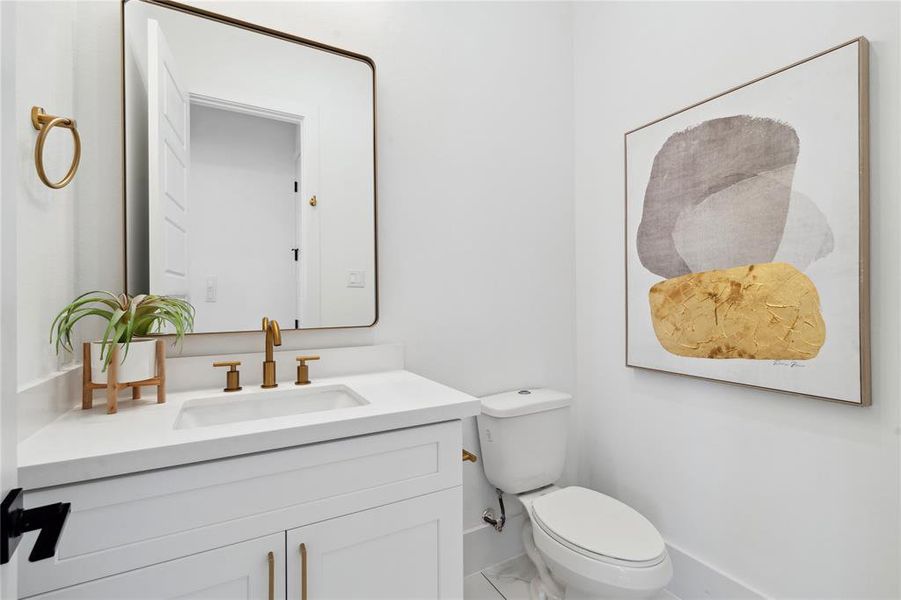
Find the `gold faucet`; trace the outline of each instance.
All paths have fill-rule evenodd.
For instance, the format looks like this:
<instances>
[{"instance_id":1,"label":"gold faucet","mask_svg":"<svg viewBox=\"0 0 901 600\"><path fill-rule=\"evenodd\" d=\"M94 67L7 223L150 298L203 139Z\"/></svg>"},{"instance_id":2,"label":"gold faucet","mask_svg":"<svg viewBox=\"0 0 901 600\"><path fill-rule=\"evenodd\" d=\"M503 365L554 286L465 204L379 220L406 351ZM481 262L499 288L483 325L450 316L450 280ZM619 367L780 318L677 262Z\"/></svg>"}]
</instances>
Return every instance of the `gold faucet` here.
<instances>
[{"instance_id":1,"label":"gold faucet","mask_svg":"<svg viewBox=\"0 0 901 600\"><path fill-rule=\"evenodd\" d=\"M281 342L280 329L277 321L271 320L267 317L263 317L262 322L262 330L266 333L265 344L265 359L263 363L263 381L262 388L274 388L278 386L276 374L276 364L273 357L273 346L280 346Z\"/></svg>"}]
</instances>

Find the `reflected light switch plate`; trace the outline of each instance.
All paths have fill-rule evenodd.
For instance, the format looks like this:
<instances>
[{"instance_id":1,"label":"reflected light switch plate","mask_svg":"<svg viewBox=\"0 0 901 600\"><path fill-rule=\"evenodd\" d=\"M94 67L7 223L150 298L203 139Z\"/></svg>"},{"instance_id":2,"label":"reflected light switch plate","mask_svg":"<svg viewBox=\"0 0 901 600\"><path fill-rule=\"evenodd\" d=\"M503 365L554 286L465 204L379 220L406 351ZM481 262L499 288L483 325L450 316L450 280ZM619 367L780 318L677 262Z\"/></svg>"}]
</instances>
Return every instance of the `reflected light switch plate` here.
<instances>
[{"instance_id":1,"label":"reflected light switch plate","mask_svg":"<svg viewBox=\"0 0 901 600\"><path fill-rule=\"evenodd\" d=\"M205 296L205 302L216 302L217 296L217 277L206 277Z\"/></svg>"},{"instance_id":2,"label":"reflected light switch plate","mask_svg":"<svg viewBox=\"0 0 901 600\"><path fill-rule=\"evenodd\" d=\"M365 288L365 271L349 271L348 274L347 287L352 288Z\"/></svg>"}]
</instances>

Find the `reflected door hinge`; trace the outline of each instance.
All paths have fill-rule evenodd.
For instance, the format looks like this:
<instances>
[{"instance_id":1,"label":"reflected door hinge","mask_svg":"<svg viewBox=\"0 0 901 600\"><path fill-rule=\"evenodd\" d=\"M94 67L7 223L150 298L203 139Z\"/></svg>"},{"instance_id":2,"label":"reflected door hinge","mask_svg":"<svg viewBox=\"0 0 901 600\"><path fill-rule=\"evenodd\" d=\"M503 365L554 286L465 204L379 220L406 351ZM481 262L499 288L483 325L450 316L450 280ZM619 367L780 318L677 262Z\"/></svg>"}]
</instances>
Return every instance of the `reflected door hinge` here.
<instances>
[{"instance_id":1,"label":"reflected door hinge","mask_svg":"<svg viewBox=\"0 0 901 600\"><path fill-rule=\"evenodd\" d=\"M298 182L296 181L294 181L294 191L295 193L298 192Z\"/></svg>"},{"instance_id":2,"label":"reflected door hinge","mask_svg":"<svg viewBox=\"0 0 901 600\"><path fill-rule=\"evenodd\" d=\"M299 320L297 319L295 319L294 323L295 323L294 327L295 329L299 329Z\"/></svg>"}]
</instances>

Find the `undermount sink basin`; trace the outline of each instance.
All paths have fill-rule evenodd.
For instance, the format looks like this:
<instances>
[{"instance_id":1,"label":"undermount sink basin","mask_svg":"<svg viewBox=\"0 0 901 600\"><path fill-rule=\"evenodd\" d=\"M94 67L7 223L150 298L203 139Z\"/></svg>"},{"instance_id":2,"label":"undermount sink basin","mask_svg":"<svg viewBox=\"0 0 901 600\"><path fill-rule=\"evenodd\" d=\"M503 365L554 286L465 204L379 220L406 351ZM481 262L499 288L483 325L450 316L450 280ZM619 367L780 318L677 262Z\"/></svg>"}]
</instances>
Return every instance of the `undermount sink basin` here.
<instances>
[{"instance_id":1,"label":"undermount sink basin","mask_svg":"<svg viewBox=\"0 0 901 600\"><path fill-rule=\"evenodd\" d=\"M175 430L224 424L356 407L369 403L345 385L334 385L319 388L263 391L254 394L226 395L187 401L181 409L174 425Z\"/></svg>"}]
</instances>

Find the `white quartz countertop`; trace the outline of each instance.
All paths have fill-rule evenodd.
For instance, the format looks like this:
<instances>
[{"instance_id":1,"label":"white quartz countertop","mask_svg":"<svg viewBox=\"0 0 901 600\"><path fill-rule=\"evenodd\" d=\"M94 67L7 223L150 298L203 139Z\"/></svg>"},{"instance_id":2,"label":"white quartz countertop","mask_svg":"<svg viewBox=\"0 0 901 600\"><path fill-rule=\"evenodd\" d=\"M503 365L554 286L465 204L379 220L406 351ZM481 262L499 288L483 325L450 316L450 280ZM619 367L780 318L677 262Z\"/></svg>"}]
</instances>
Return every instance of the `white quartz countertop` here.
<instances>
[{"instance_id":1,"label":"white quartz countertop","mask_svg":"<svg viewBox=\"0 0 901 600\"><path fill-rule=\"evenodd\" d=\"M120 400L118 414L108 415L101 399L91 411L74 408L20 443L18 449L20 487L34 489L190 463L302 445L475 416L480 412L480 402L477 398L404 370L320 379L302 389L309 392L319 387L345 385L370 402L363 406L178 430L174 425L184 402L221 394L221 388L197 390L167 394L167 403L157 405L151 388L145 388L145 399L136 401ZM244 389L229 396L237 400L243 395L260 394L259 385L245 385ZM280 382L280 387L264 393L288 394L297 389L292 382Z\"/></svg>"}]
</instances>

